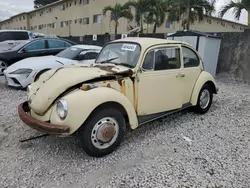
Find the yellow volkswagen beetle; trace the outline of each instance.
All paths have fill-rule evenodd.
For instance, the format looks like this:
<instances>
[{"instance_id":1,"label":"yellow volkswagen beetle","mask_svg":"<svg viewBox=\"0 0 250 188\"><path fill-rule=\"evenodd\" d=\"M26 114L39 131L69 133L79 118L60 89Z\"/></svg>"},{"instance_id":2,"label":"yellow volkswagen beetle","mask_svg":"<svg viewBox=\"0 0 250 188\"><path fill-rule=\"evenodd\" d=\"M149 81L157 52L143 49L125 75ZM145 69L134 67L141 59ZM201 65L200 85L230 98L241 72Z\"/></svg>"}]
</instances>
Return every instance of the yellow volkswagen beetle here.
<instances>
[{"instance_id":1,"label":"yellow volkswagen beetle","mask_svg":"<svg viewBox=\"0 0 250 188\"><path fill-rule=\"evenodd\" d=\"M96 60L94 64L86 65L79 64L50 70L37 75L34 82L29 88L27 101L19 105L18 110L20 118L27 125L39 131L53 135L64 136L68 136L75 133L79 134L82 141L84 150L88 155L99 157L106 155L114 151L120 144L124 136L126 128L135 129L141 125L189 107L191 107L197 112L203 114L209 110L213 98L213 94L217 94L218 90L215 80L208 72L204 71L202 60L197 52L188 44L181 42L161 39L149 38L127 38L113 41L105 45Z\"/></svg>"}]
</instances>

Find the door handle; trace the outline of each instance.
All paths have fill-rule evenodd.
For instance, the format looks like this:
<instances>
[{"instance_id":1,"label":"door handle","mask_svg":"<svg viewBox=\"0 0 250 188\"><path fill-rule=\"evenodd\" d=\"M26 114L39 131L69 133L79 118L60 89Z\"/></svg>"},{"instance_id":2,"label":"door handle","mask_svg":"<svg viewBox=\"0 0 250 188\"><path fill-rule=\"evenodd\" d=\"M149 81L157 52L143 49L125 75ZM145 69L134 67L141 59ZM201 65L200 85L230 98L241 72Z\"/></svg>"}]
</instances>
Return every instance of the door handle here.
<instances>
[{"instance_id":1,"label":"door handle","mask_svg":"<svg viewBox=\"0 0 250 188\"><path fill-rule=\"evenodd\" d=\"M183 73L179 73L179 75L178 73L176 77L185 77L185 74Z\"/></svg>"}]
</instances>

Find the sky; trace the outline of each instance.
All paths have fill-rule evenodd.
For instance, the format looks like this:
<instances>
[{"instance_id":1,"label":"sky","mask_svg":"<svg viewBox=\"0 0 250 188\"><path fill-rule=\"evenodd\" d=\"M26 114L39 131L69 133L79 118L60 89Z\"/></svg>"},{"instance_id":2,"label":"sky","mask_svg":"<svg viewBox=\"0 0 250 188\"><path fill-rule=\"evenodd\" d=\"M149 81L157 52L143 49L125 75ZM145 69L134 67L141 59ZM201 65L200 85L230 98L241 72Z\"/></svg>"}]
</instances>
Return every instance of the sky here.
<instances>
[{"instance_id":1,"label":"sky","mask_svg":"<svg viewBox=\"0 0 250 188\"><path fill-rule=\"evenodd\" d=\"M8 19L10 17L16 14L32 10L33 8L33 0L0 0L0 20ZM233 15L232 10L225 15L224 19L227 19L233 21L239 22L245 24L247 24L248 16L246 15L248 15L246 11L243 11L241 17L239 21L235 20ZM216 7L217 12L223 4L226 2L231 1L229 0L217 0Z\"/></svg>"}]
</instances>

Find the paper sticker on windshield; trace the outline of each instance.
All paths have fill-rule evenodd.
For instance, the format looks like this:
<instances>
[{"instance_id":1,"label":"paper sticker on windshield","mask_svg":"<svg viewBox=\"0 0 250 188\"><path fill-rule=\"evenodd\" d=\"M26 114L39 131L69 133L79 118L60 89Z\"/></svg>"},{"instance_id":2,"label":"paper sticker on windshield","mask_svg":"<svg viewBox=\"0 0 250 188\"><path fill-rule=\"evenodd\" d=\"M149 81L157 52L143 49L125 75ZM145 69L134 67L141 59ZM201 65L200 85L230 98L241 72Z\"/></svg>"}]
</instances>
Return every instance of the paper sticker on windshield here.
<instances>
[{"instance_id":1,"label":"paper sticker on windshield","mask_svg":"<svg viewBox=\"0 0 250 188\"><path fill-rule=\"evenodd\" d=\"M122 49L122 50L129 51L135 51L135 50L137 46L132 44L123 44Z\"/></svg>"},{"instance_id":2,"label":"paper sticker on windshield","mask_svg":"<svg viewBox=\"0 0 250 188\"><path fill-rule=\"evenodd\" d=\"M77 51L77 48L73 48L72 46L71 50L73 51Z\"/></svg>"}]
</instances>

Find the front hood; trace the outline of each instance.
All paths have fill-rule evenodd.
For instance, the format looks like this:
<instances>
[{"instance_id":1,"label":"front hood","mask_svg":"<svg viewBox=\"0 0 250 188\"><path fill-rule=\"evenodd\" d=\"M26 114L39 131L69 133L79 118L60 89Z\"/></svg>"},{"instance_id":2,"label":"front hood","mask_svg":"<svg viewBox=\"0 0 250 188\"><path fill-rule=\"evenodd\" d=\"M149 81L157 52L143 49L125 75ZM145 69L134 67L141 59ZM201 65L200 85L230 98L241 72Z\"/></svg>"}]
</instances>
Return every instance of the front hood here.
<instances>
[{"instance_id":1,"label":"front hood","mask_svg":"<svg viewBox=\"0 0 250 188\"><path fill-rule=\"evenodd\" d=\"M71 88L84 82L99 78L102 79L108 78L114 76L128 76L133 74L133 71L131 69L121 66L117 66L110 64L101 65L99 64L86 65L78 64L68 66L50 70L41 75L37 81L33 83L29 93L29 104L33 111L38 114L43 115L50 106L62 93Z\"/></svg>"},{"instance_id":2,"label":"front hood","mask_svg":"<svg viewBox=\"0 0 250 188\"><path fill-rule=\"evenodd\" d=\"M59 57L53 56L43 56L41 57L32 57L21 60L13 64L6 69L5 72L8 73L12 72L18 69L25 69L40 70L46 68L52 68L70 64L76 62L73 60L71 60Z\"/></svg>"}]
</instances>

